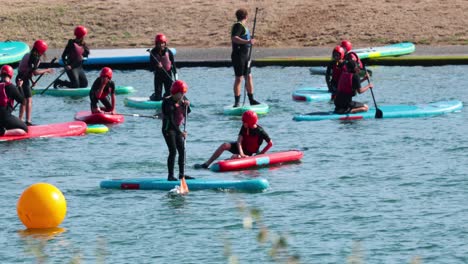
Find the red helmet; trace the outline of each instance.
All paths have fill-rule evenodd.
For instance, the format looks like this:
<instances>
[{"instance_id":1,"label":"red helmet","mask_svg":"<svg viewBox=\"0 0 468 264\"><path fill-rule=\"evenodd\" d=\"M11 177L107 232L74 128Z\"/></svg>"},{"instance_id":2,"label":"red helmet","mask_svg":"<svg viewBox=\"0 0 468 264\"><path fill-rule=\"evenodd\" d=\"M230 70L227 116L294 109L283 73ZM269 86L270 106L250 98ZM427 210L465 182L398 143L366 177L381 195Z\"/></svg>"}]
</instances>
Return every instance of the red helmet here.
<instances>
[{"instance_id":1,"label":"red helmet","mask_svg":"<svg viewBox=\"0 0 468 264\"><path fill-rule=\"evenodd\" d=\"M48 47L47 43L43 40L36 40L33 45L33 49L34 49L40 54L38 55L42 55L47 51Z\"/></svg>"},{"instance_id":2,"label":"red helmet","mask_svg":"<svg viewBox=\"0 0 468 264\"><path fill-rule=\"evenodd\" d=\"M155 45L159 43L164 43L162 42L166 43L167 41L167 39L165 35L160 33L156 35L155 38Z\"/></svg>"},{"instance_id":3,"label":"red helmet","mask_svg":"<svg viewBox=\"0 0 468 264\"><path fill-rule=\"evenodd\" d=\"M171 87L171 94L173 95L180 92L183 94L187 93L188 89L188 85L183 81L182 80L178 80L174 82Z\"/></svg>"},{"instance_id":4,"label":"red helmet","mask_svg":"<svg viewBox=\"0 0 468 264\"><path fill-rule=\"evenodd\" d=\"M6 75L10 77L8 78L12 78L14 73L14 72L13 68L9 65L6 65L2 66L0 71L0 75Z\"/></svg>"},{"instance_id":5,"label":"red helmet","mask_svg":"<svg viewBox=\"0 0 468 264\"><path fill-rule=\"evenodd\" d=\"M79 25L81 26L77 26L74 31L74 36L75 34L76 38L80 39L87 35L88 31L86 27Z\"/></svg>"},{"instance_id":6,"label":"red helmet","mask_svg":"<svg viewBox=\"0 0 468 264\"><path fill-rule=\"evenodd\" d=\"M112 74L113 76L112 69L108 67L103 67L105 68L102 68L100 75L100 77L106 77L110 79L112 79Z\"/></svg>"},{"instance_id":7,"label":"red helmet","mask_svg":"<svg viewBox=\"0 0 468 264\"><path fill-rule=\"evenodd\" d=\"M345 52L348 52L352 50L352 46L351 42L347 40L343 40L341 43L341 48L342 46L345 50Z\"/></svg>"},{"instance_id":8,"label":"red helmet","mask_svg":"<svg viewBox=\"0 0 468 264\"><path fill-rule=\"evenodd\" d=\"M339 55L339 59L343 59L345 54L345 49L344 51L343 47L339 46L336 46L333 51L332 57L333 56L334 58L336 53L337 54Z\"/></svg>"},{"instance_id":9,"label":"red helmet","mask_svg":"<svg viewBox=\"0 0 468 264\"><path fill-rule=\"evenodd\" d=\"M250 127L252 127L257 124L258 118L257 114L253 111L251 110L247 110L249 111L244 112L242 116L242 122L245 123Z\"/></svg>"}]
</instances>

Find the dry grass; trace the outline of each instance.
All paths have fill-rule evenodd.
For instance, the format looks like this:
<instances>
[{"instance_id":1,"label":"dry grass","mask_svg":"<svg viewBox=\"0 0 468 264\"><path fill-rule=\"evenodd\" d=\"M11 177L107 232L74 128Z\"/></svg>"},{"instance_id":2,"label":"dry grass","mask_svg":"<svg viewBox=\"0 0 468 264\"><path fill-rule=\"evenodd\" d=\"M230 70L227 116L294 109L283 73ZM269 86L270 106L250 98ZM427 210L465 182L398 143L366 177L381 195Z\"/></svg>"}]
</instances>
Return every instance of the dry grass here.
<instances>
[{"instance_id":1,"label":"dry grass","mask_svg":"<svg viewBox=\"0 0 468 264\"><path fill-rule=\"evenodd\" d=\"M468 44L468 1L464 0L441 1L437 0L356 0L352 1L346 0L258 0L254 1L212 0L173 0L169 1L149 0L67 0L2 0L2 6L10 8L0 8L0 22L2 26L0 40L10 39L24 41L30 43L39 38L45 39L51 47L62 48L65 44L67 39L73 37L73 30L76 25L84 24L90 31L87 41L92 48L117 47L146 47L152 45L154 35L159 32L166 33L172 46L203 47L229 46L230 40L229 33L236 8L246 7L251 13L249 24L251 29L255 7L262 9L258 17L256 35L259 47L286 47L327 46L335 44L341 39L346 38L358 45L391 43L403 41L411 41L417 44Z\"/></svg>"}]
</instances>

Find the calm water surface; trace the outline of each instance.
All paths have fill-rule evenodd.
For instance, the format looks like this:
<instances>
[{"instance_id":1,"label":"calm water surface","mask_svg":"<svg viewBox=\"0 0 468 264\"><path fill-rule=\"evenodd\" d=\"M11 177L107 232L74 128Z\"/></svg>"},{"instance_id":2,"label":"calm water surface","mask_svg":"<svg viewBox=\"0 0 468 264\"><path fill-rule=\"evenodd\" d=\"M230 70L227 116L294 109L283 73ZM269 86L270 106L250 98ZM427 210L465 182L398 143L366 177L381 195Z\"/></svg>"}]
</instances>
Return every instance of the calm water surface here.
<instances>
[{"instance_id":1,"label":"calm water surface","mask_svg":"<svg viewBox=\"0 0 468 264\"><path fill-rule=\"evenodd\" d=\"M254 224L253 230L242 229L243 214L238 209L238 203L261 210L262 222L271 233L287 235L289 255L299 255L301 263L344 263L353 254L363 259L364 263L408 263L417 256L425 263L468 263L468 211L467 202L468 119L466 111L428 118L368 120L352 122L325 121L317 122L292 122L293 114L332 109L329 103L304 104L291 101L291 91L302 86L324 86L324 77L310 75L308 68L294 67L253 68L257 98L271 105L271 112L259 120L275 142L272 150L303 149L305 154L302 163L276 168L224 173L188 169L188 174L200 178L244 179L264 176L272 187L263 193L241 193L206 191L192 192L184 198L175 198L162 191L134 191L100 190L99 181L110 178L165 177L167 148L161 135L161 120L128 117L125 123L112 127L108 134L69 138L38 139L0 144L0 173L2 181L0 205L4 212L0 215L0 259L2 263L32 263L38 259L38 252L44 254L45 263L66 263L78 257L84 263L95 263L103 259L108 263L225 263L224 245L228 242L241 263L273 262L267 254L272 245L256 243L259 225ZM233 72L231 68L183 68L178 75L190 85L188 96L195 105L188 121L187 161L190 166L204 161L221 142L235 140L240 126L240 119L222 115L222 107L233 102L232 90ZM467 65L438 67L373 67L376 100L380 104L412 104L455 99L468 103ZM65 232L39 237L26 234L16 214L16 202L24 189L36 182L50 182L63 191L68 203L67 217L61 225ZM37 96L34 100L34 123L70 122L77 111L89 109L88 98L78 99ZM133 86L138 90L131 96L148 96L152 89L152 73L140 71L118 71L114 73L116 84ZM118 95L118 111L129 113L152 114L150 110L128 109L123 104L124 95ZM356 100L372 104L370 93L365 93ZM98 71L89 71L90 83L98 75ZM41 81L45 87L53 78L49 76Z\"/></svg>"}]
</instances>

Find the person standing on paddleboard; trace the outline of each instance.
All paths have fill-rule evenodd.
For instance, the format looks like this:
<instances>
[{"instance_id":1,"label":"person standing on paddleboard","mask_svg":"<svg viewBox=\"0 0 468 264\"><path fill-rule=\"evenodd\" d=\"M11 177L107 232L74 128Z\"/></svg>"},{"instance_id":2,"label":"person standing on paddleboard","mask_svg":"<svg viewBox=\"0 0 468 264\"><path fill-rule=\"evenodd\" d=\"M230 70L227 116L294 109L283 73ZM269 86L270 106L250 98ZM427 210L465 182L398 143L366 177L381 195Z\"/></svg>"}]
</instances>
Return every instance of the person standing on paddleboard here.
<instances>
[{"instance_id":1,"label":"person standing on paddleboard","mask_svg":"<svg viewBox=\"0 0 468 264\"><path fill-rule=\"evenodd\" d=\"M249 62L249 50L255 41L250 35L250 33L246 25L248 14L246 9L241 8L236 11L237 22L233 24L231 31L232 51L231 58L235 75L235 79L233 87L235 100L234 107L239 107L241 92L241 83L245 76L245 87L249 99L250 105L256 105L260 103L254 99L254 90L252 74L251 74Z\"/></svg>"},{"instance_id":2,"label":"person standing on paddleboard","mask_svg":"<svg viewBox=\"0 0 468 264\"><path fill-rule=\"evenodd\" d=\"M23 97L17 88L11 81L12 80L14 71L12 67L8 65L4 65L0 70L0 136L9 135L23 135L28 132L28 128L26 124L17 117L12 114L15 99L20 104L24 99Z\"/></svg>"},{"instance_id":3,"label":"person standing on paddleboard","mask_svg":"<svg viewBox=\"0 0 468 264\"><path fill-rule=\"evenodd\" d=\"M24 55L18 66L18 73L16 79L17 86L21 89L24 99L21 105L20 110L19 116L20 120L23 120L24 113L26 113L26 125L33 125L31 120L32 118L32 76L35 75L49 74L54 72L54 70L50 68L44 69L39 69L41 58L45 53L47 51L48 47L47 43L43 40L36 40L30 53Z\"/></svg>"},{"instance_id":4,"label":"person standing on paddleboard","mask_svg":"<svg viewBox=\"0 0 468 264\"><path fill-rule=\"evenodd\" d=\"M338 89L336 97L334 101L335 107L334 112L338 114L342 114L362 112L367 112L369 107L365 104L351 100L356 94L356 92L360 94L368 90L373 88L373 84L369 82L368 86L361 87L361 83L369 78L367 73L364 78L360 80L359 74L360 68L358 64L353 60L349 60L345 62L347 71L342 73L339 80L338 85Z\"/></svg>"},{"instance_id":5,"label":"person standing on paddleboard","mask_svg":"<svg viewBox=\"0 0 468 264\"><path fill-rule=\"evenodd\" d=\"M242 116L242 120L243 124L239 132L237 142L226 142L220 145L208 160L202 164L195 164L194 169L207 169L213 161L215 161L224 151L228 151L233 154L231 158L235 159L238 158L243 158L259 154L264 154L273 146L273 142L263 128L257 124L258 120L257 114L251 110L247 110ZM259 152L260 147L264 140L268 144Z\"/></svg>"},{"instance_id":6,"label":"person standing on paddleboard","mask_svg":"<svg viewBox=\"0 0 468 264\"><path fill-rule=\"evenodd\" d=\"M67 44L62 54L62 60L65 66L64 67L68 77L70 81L66 81L58 79L54 82L54 88L66 87L69 88L86 88L88 85L88 81L82 66L84 58L88 57L90 53L89 49L84 40L84 37L89 33L86 27L80 25L76 27L74 31L75 39L69 39Z\"/></svg>"},{"instance_id":7,"label":"person standing on paddleboard","mask_svg":"<svg viewBox=\"0 0 468 264\"><path fill-rule=\"evenodd\" d=\"M175 64L174 55L172 51L167 47L167 37L163 34L157 34L155 37L155 46L150 52L150 70L154 72L154 93L150 97L150 101L161 101L162 97L166 97L170 95L170 90L173 80L177 80L177 70ZM164 85L164 95L162 95L162 88ZM174 78L171 76L174 75Z\"/></svg>"},{"instance_id":8,"label":"person standing on paddleboard","mask_svg":"<svg viewBox=\"0 0 468 264\"><path fill-rule=\"evenodd\" d=\"M181 125L186 123L187 114L191 112L190 105L190 101L185 96L188 90L188 86L183 80L177 80L172 85L170 90L171 95L163 98L162 107L162 132L169 151L167 162L168 172L168 181L178 181L174 176L174 171L176 154L178 153L179 179L185 178L186 179L195 179L192 177L185 175L185 142L187 135L186 131L181 131Z\"/></svg>"},{"instance_id":9,"label":"person standing on paddleboard","mask_svg":"<svg viewBox=\"0 0 468 264\"><path fill-rule=\"evenodd\" d=\"M338 86L338 82L341 74L343 70L344 60L345 51L344 50L341 46L336 46L333 51L332 54L332 60L328 65L326 71L325 79L328 87L328 91L332 94L331 96L331 100L335 99Z\"/></svg>"},{"instance_id":10,"label":"person standing on paddleboard","mask_svg":"<svg viewBox=\"0 0 468 264\"><path fill-rule=\"evenodd\" d=\"M90 91L89 95L91 103L90 104L92 113L100 113L107 112L115 114L115 105L116 101L115 90L115 83L111 80L113 75L112 69L108 67L104 67L101 71L99 76L94 82ZM100 101L105 107L97 106ZM109 96L112 99L109 102Z\"/></svg>"}]
</instances>

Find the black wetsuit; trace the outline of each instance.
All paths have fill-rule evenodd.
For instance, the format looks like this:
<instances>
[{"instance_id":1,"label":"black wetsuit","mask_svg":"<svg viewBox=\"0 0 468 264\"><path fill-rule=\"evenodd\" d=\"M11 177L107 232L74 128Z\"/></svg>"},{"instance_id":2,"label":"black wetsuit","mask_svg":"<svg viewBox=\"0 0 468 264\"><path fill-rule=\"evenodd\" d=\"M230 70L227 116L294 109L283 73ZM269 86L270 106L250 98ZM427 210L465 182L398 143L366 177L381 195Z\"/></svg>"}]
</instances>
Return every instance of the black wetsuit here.
<instances>
[{"instance_id":1,"label":"black wetsuit","mask_svg":"<svg viewBox=\"0 0 468 264\"><path fill-rule=\"evenodd\" d=\"M27 132L28 130L27 125L17 117L11 114L13 110L13 108L10 103L5 106L0 105L0 137L4 134L6 130L19 128ZM13 99L20 104L24 98L14 84L10 83L4 83L4 91L6 95L9 99ZM0 82L0 93L3 93L2 88L3 84Z\"/></svg>"},{"instance_id":2,"label":"black wetsuit","mask_svg":"<svg viewBox=\"0 0 468 264\"><path fill-rule=\"evenodd\" d=\"M163 97L166 97L170 95L170 89L173 82L172 75L176 75L177 72L174 59L174 56L171 50L166 47L163 51L161 55L159 55L157 49L153 48L150 55L150 66L151 71L154 71L154 94L150 96L150 100L157 101L161 101ZM171 68L169 70L163 69L164 65L162 61L162 56L166 56L166 52L168 54L169 60L171 64ZM163 68L159 68L156 59L163 64ZM162 96L162 89L164 85L164 93ZM163 71L166 70L167 74Z\"/></svg>"},{"instance_id":3,"label":"black wetsuit","mask_svg":"<svg viewBox=\"0 0 468 264\"><path fill-rule=\"evenodd\" d=\"M184 174L185 150L183 132L180 127L183 120L185 123L185 106L180 103L175 102L171 97L164 97L162 104L162 132L169 151L167 162L168 170L168 178L173 178L174 174L175 158L178 152L179 178L183 178ZM187 110L187 114L191 112L190 106ZM183 100L186 100L185 96Z\"/></svg>"},{"instance_id":4,"label":"black wetsuit","mask_svg":"<svg viewBox=\"0 0 468 264\"><path fill-rule=\"evenodd\" d=\"M99 89L101 86L101 77L98 77L94 82L90 91L89 95L91 103L90 102L91 109L95 109L98 108L98 104L99 100L106 108L105 111L108 112L112 110L112 105L110 101L109 100L109 96L115 93L115 83L111 80L109 80L104 89L101 98L97 98L96 93Z\"/></svg>"},{"instance_id":5,"label":"black wetsuit","mask_svg":"<svg viewBox=\"0 0 468 264\"><path fill-rule=\"evenodd\" d=\"M248 60L249 50L251 46L250 44L239 44L232 42L232 49L231 58L234 69L235 75L236 77L244 76L250 74L250 69L248 66ZM237 36L245 40L250 40L250 34L248 29L240 22L237 22L233 24L231 32L231 37Z\"/></svg>"},{"instance_id":6,"label":"black wetsuit","mask_svg":"<svg viewBox=\"0 0 468 264\"><path fill-rule=\"evenodd\" d=\"M245 128L243 125L241 128L238 135L243 137L242 143L242 147L244 154L251 156L253 154L257 154L261 145L263 141L270 142L271 140L269 136L261 126L257 125L257 128ZM231 146L229 151L234 154L239 154L239 150L236 142L230 142Z\"/></svg>"},{"instance_id":7,"label":"black wetsuit","mask_svg":"<svg viewBox=\"0 0 468 264\"><path fill-rule=\"evenodd\" d=\"M88 85L88 81L82 66L83 60L84 57L88 57L89 53L89 49L85 43L77 43L74 39L70 39L67 44L62 54L62 60L66 66L70 66L72 68L66 71L68 77L70 81L58 80L57 81L58 86L66 87L71 88L86 88Z\"/></svg>"},{"instance_id":8,"label":"black wetsuit","mask_svg":"<svg viewBox=\"0 0 468 264\"><path fill-rule=\"evenodd\" d=\"M20 63L20 65L18 68L18 73L16 79L17 82L20 79L24 82L20 88L24 98L31 98L32 96L32 90L31 86L32 86L31 80L33 75L33 72L38 69L40 62L40 56L36 55L35 51L30 53L25 55Z\"/></svg>"}]
</instances>

